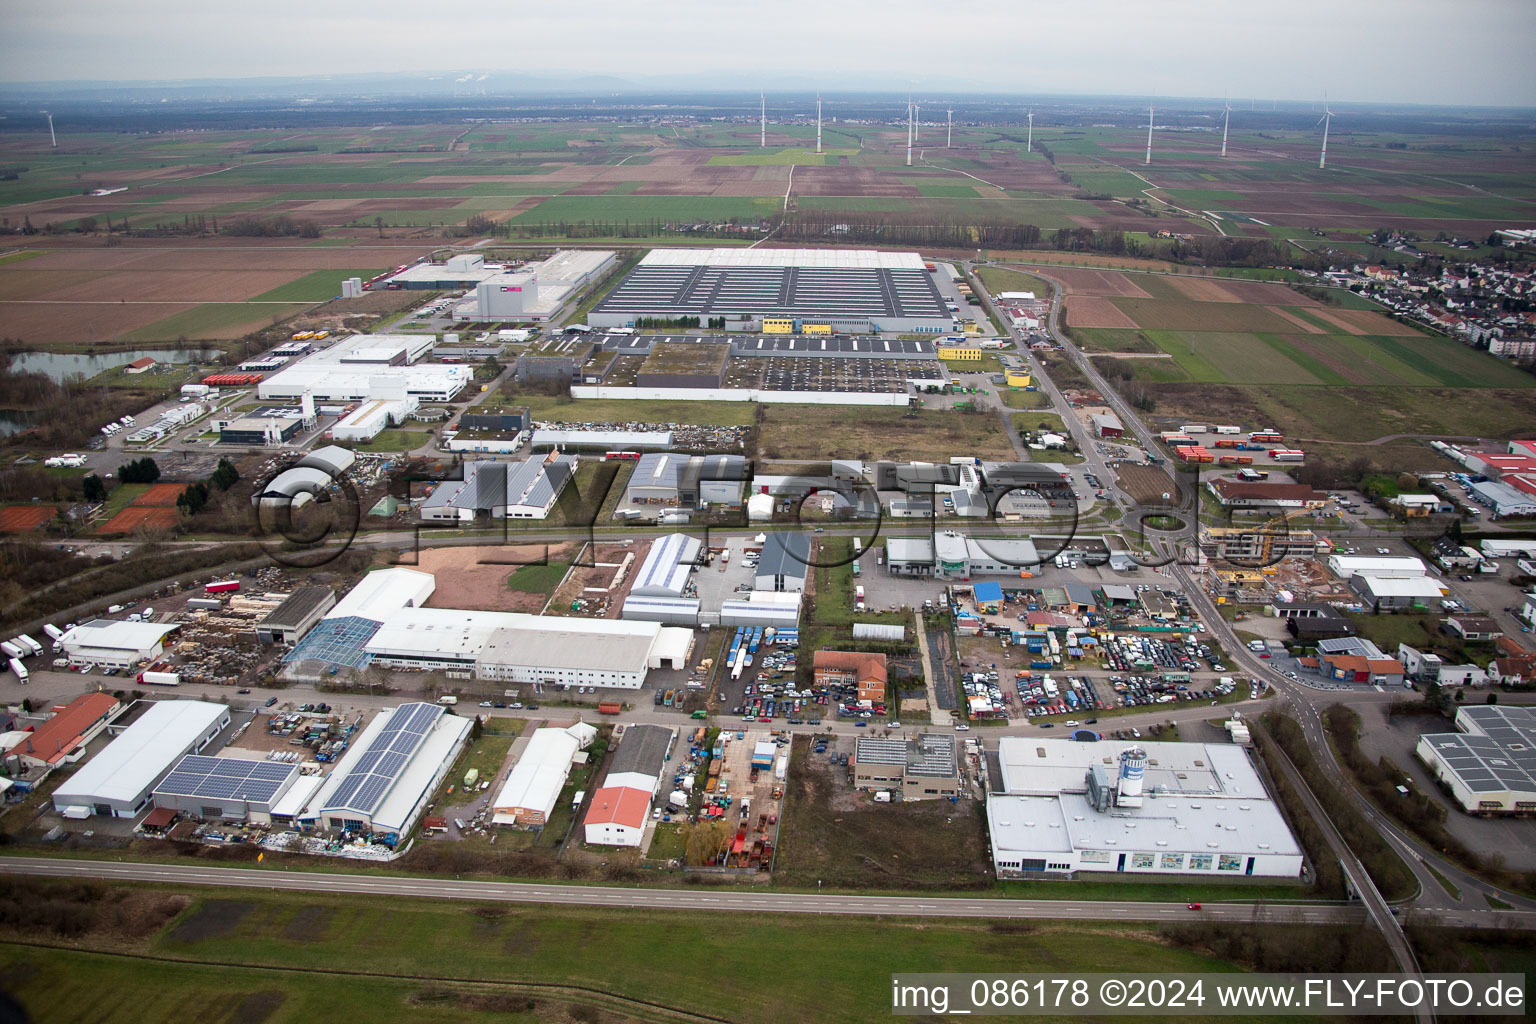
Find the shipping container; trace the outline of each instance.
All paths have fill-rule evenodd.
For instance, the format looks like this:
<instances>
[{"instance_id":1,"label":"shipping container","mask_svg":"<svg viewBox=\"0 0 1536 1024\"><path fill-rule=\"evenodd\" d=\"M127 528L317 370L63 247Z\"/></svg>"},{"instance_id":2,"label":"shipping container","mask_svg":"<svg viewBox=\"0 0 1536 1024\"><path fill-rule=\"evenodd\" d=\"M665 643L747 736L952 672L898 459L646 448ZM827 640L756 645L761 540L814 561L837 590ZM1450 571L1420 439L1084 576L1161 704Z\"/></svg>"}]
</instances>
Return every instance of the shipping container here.
<instances>
[{"instance_id":1,"label":"shipping container","mask_svg":"<svg viewBox=\"0 0 1536 1024\"><path fill-rule=\"evenodd\" d=\"M147 671L139 674L137 679L140 684L174 686L180 686L180 673L157 671Z\"/></svg>"},{"instance_id":2,"label":"shipping container","mask_svg":"<svg viewBox=\"0 0 1536 1024\"><path fill-rule=\"evenodd\" d=\"M622 705L620 702L606 701L598 703L598 713L608 715L617 715L621 713Z\"/></svg>"},{"instance_id":3,"label":"shipping container","mask_svg":"<svg viewBox=\"0 0 1536 1024\"><path fill-rule=\"evenodd\" d=\"M239 590L241 585L239 580L228 580L222 581L211 582L205 585L205 592L210 593L215 593L234 592Z\"/></svg>"}]
</instances>

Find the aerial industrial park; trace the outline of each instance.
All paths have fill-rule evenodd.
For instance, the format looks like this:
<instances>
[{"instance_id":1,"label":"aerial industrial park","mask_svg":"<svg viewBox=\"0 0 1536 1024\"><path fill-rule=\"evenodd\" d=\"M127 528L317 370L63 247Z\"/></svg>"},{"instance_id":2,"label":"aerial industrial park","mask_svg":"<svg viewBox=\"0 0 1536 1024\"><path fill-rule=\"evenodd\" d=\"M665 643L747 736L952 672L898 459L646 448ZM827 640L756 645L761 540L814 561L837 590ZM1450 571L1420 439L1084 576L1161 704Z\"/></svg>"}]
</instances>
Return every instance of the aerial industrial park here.
<instances>
[{"instance_id":1,"label":"aerial industrial park","mask_svg":"<svg viewBox=\"0 0 1536 1024\"><path fill-rule=\"evenodd\" d=\"M811 84L680 91L581 78L581 88L498 86L492 73L372 80L211 80L161 101L162 84L0 83L0 312L0 885L0 987L33 1019L277 1021L315 1016L463 1020L864 1020L904 1005L907 974L1383 975L1524 978L1536 909L1536 249L1529 110L1328 98L1117 97L916 85L911 96Z\"/></svg>"}]
</instances>

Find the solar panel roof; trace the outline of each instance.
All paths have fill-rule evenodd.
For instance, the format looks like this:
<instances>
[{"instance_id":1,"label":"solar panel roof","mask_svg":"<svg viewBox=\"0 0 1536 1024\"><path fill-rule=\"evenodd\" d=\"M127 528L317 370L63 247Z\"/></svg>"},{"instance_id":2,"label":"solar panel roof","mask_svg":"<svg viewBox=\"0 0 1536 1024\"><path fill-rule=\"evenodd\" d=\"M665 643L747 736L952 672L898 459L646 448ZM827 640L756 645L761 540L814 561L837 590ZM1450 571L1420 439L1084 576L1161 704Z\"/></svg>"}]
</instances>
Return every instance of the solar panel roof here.
<instances>
[{"instance_id":1,"label":"solar panel roof","mask_svg":"<svg viewBox=\"0 0 1536 1024\"><path fill-rule=\"evenodd\" d=\"M410 703L395 709L383 728L350 766L322 812L349 811L366 816L374 814L444 712L440 706L423 703Z\"/></svg>"},{"instance_id":2,"label":"solar panel roof","mask_svg":"<svg viewBox=\"0 0 1536 1024\"><path fill-rule=\"evenodd\" d=\"M928 272L918 269L783 266L761 267L656 266L641 264L593 310L597 313L672 316L707 316L722 313L741 313L774 316L926 317L950 319L944 300Z\"/></svg>"},{"instance_id":3,"label":"solar panel roof","mask_svg":"<svg viewBox=\"0 0 1536 1024\"><path fill-rule=\"evenodd\" d=\"M298 770L297 766L285 763L194 755L188 755L175 765L167 776L155 789L155 795L270 804Z\"/></svg>"}]
</instances>

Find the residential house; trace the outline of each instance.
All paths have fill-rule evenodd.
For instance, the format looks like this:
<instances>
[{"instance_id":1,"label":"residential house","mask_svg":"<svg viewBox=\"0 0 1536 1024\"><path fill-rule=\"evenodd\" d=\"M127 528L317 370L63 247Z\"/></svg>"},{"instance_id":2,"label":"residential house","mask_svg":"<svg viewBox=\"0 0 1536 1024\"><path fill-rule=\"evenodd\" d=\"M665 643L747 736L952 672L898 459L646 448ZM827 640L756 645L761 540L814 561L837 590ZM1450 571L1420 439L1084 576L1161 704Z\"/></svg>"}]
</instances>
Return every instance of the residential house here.
<instances>
[{"instance_id":1,"label":"residential house","mask_svg":"<svg viewBox=\"0 0 1536 1024\"><path fill-rule=\"evenodd\" d=\"M820 650L813 655L813 674L817 687L835 685L853 685L857 687L859 701L872 703L883 702L886 696L887 674L887 660L884 654L878 653Z\"/></svg>"}]
</instances>

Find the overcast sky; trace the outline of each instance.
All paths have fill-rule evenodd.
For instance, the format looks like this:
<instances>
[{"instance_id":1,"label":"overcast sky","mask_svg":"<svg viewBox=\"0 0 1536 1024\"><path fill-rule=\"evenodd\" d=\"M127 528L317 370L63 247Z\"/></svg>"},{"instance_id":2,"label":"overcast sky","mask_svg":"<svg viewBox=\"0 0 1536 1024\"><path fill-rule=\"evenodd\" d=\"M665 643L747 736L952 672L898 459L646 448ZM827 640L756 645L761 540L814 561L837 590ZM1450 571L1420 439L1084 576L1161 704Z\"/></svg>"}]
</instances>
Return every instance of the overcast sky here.
<instances>
[{"instance_id":1,"label":"overcast sky","mask_svg":"<svg viewBox=\"0 0 1536 1024\"><path fill-rule=\"evenodd\" d=\"M265 0L246 4L201 0L3 0L0 19L0 79L12 82L193 79L434 70L506 70L553 76L608 74L627 78L695 72L718 76L712 85L756 88L762 79L803 75L803 88L827 90L889 78L892 90L994 87L998 92L1207 96L1315 100L1324 92L1337 101L1536 106L1536 3L1529 0L1132 0L1001 0L948 4L925 0L748 0L577 0L573 3L465 3L448 0Z\"/></svg>"}]
</instances>

